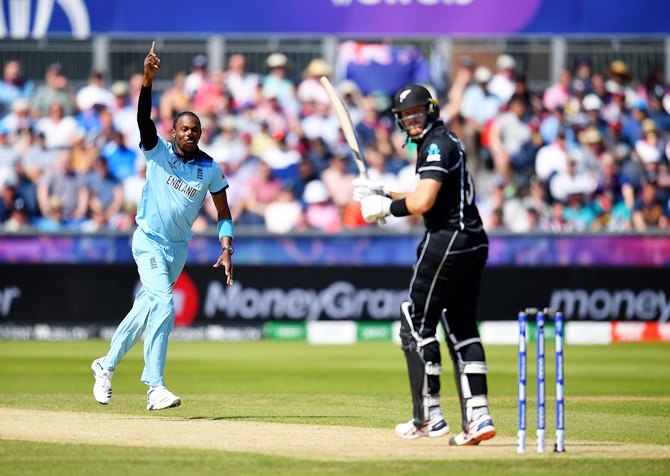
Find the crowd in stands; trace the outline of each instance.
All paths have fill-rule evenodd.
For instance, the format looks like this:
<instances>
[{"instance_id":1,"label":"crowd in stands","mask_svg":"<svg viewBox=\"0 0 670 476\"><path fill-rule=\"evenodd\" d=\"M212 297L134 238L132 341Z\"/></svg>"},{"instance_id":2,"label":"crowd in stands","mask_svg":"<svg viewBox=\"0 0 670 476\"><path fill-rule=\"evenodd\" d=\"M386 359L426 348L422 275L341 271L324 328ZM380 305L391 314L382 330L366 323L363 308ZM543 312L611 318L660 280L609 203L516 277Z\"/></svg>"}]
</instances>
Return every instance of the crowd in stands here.
<instances>
[{"instance_id":1,"label":"crowd in stands","mask_svg":"<svg viewBox=\"0 0 670 476\"><path fill-rule=\"evenodd\" d=\"M512 56L501 54L492 70L465 57L458 68L469 73L469 83L462 94L448 96L459 112L444 118L461 139L477 182L478 204L487 230L566 232L605 231L615 232L638 231L668 227L670 188L668 132L670 128L670 91L661 68L651 70L646 78L634 78L626 64L616 59L606 71L593 71L588 58L581 58L544 92L530 91ZM352 181L358 172L319 79L334 73L323 59L313 59L297 79L291 76L287 57L279 52L267 57L267 72L248 72L244 55L232 54L224 70L210 71L206 55L195 56L189 71L176 75L165 91L155 91L153 117L159 133L170 141L173 116L181 110L192 110L201 118L202 132L200 147L220 164L230 184L228 199L236 225L262 228L275 234L314 229L329 233L374 226L363 222L358 203L352 200ZM84 88L72 89L65 64L50 64L42 80L23 77L19 60L5 63L0 91L0 230L29 232L132 230L145 179L146 162L139 147L136 109L142 74L108 84L104 71L93 69ZM355 82L344 80L335 84L349 109L370 170L370 177L396 192L411 191L416 186L415 149L395 127L388 98L362 94ZM209 196L194 227L196 234L214 227L217 213ZM410 231L420 217L388 217L386 227Z\"/></svg>"}]
</instances>

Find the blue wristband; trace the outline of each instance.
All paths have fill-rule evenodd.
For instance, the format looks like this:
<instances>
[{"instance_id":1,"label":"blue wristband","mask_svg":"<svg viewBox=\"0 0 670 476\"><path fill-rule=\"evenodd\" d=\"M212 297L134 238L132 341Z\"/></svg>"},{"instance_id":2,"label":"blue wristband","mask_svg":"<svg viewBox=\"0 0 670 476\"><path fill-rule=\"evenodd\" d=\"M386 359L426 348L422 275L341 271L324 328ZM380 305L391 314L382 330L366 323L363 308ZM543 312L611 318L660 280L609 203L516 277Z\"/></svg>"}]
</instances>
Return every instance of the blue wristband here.
<instances>
[{"instance_id":1,"label":"blue wristband","mask_svg":"<svg viewBox=\"0 0 670 476\"><path fill-rule=\"evenodd\" d=\"M226 236L233 238L234 237L233 230L233 221L229 219L225 219L218 222L217 224L219 240Z\"/></svg>"}]
</instances>

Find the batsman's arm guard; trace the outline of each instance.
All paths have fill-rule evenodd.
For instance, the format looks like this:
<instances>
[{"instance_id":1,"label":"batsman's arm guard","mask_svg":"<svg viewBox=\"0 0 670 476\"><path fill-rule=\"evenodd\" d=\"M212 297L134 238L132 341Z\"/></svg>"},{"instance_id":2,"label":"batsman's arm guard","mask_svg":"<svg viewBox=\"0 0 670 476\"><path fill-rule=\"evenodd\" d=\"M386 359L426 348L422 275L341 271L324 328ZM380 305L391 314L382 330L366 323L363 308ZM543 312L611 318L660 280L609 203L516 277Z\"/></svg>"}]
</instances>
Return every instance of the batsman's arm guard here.
<instances>
[{"instance_id":1,"label":"batsman's arm guard","mask_svg":"<svg viewBox=\"0 0 670 476\"><path fill-rule=\"evenodd\" d=\"M438 375L442 373L441 363L425 362L422 347L437 340L435 336L424 339L415 331L411 318L409 301L401 304L401 320L400 335L402 347L406 358L413 404L413 412L414 424L418 429L429 420L429 408L440 404L439 395L428 395L427 375Z\"/></svg>"}]
</instances>

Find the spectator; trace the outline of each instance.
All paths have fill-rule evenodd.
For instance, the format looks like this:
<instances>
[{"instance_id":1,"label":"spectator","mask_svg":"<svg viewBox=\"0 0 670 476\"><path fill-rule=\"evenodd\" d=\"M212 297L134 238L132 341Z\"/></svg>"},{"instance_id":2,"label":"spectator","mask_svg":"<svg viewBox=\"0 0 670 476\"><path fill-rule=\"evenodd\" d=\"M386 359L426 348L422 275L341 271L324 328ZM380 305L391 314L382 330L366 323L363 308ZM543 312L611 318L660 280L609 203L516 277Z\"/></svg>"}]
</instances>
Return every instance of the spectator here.
<instances>
[{"instance_id":1,"label":"spectator","mask_svg":"<svg viewBox=\"0 0 670 476\"><path fill-rule=\"evenodd\" d=\"M578 173L574 154L567 154L566 170L562 172L558 172L551 180L549 184L549 188L553 199L561 201L567 201L571 195L575 194L584 195L590 195L595 192L598 184L595 178L591 175L583 171Z\"/></svg>"},{"instance_id":2,"label":"spectator","mask_svg":"<svg viewBox=\"0 0 670 476\"><path fill-rule=\"evenodd\" d=\"M48 116L52 103L57 102L61 105L61 109L64 116L72 116L76 110L76 99L70 87L68 78L64 75L61 63L53 63L47 69L45 76L45 84L38 87L32 101L32 107L36 116Z\"/></svg>"},{"instance_id":3,"label":"spectator","mask_svg":"<svg viewBox=\"0 0 670 476\"><path fill-rule=\"evenodd\" d=\"M330 77L332 74L332 69L322 58L314 58L308 65L303 74L303 79L297 87L297 98L303 105L303 114L308 116L311 112L314 104L330 104L330 101L325 90L319 81L322 76Z\"/></svg>"},{"instance_id":4,"label":"spectator","mask_svg":"<svg viewBox=\"0 0 670 476\"><path fill-rule=\"evenodd\" d=\"M352 182L356 175L348 171L348 156L341 153L332 156L329 166L321 174L321 180L324 184L333 202L338 208L342 215L352 201L353 193L353 186Z\"/></svg>"},{"instance_id":5,"label":"spectator","mask_svg":"<svg viewBox=\"0 0 670 476\"><path fill-rule=\"evenodd\" d=\"M319 178L320 172L318 173L310 159L302 158L298 165L298 176L295 182L291 184L296 196L301 200L304 195L305 188L308 183Z\"/></svg>"},{"instance_id":6,"label":"spectator","mask_svg":"<svg viewBox=\"0 0 670 476\"><path fill-rule=\"evenodd\" d=\"M509 103L516 90L515 70L516 62L512 56L505 54L501 54L496 60L496 72L488 84L488 91L498 97L503 105Z\"/></svg>"},{"instance_id":7,"label":"spectator","mask_svg":"<svg viewBox=\"0 0 670 476\"><path fill-rule=\"evenodd\" d=\"M298 174L298 164L301 160L301 156L299 152L289 146L283 131L275 131L276 137L280 140L276 140L277 147L268 149L262 154L261 159L271 166L274 176L284 181L291 180L289 181L294 182Z\"/></svg>"},{"instance_id":8,"label":"spectator","mask_svg":"<svg viewBox=\"0 0 670 476\"><path fill-rule=\"evenodd\" d=\"M604 139L606 148L612 152L618 164L621 164L629 159L632 149L630 145L624 140L621 133L622 129L622 125L620 121L615 121L613 122L608 122L607 127L607 133Z\"/></svg>"},{"instance_id":9,"label":"spectator","mask_svg":"<svg viewBox=\"0 0 670 476\"><path fill-rule=\"evenodd\" d=\"M574 76L571 85L574 89L575 84L579 83L580 87L584 87L587 93L594 92L592 73L592 66L590 58L584 56L580 56L575 61Z\"/></svg>"},{"instance_id":10,"label":"spectator","mask_svg":"<svg viewBox=\"0 0 670 476\"><path fill-rule=\"evenodd\" d=\"M193 58L191 66L191 72L184 79L182 84L181 78L175 78L175 85L179 85L181 89L185 92L188 98L193 98L195 94L199 89L207 80L207 68L208 64L207 55L199 54Z\"/></svg>"},{"instance_id":11,"label":"spectator","mask_svg":"<svg viewBox=\"0 0 670 476\"><path fill-rule=\"evenodd\" d=\"M311 104L312 113L304 117L301 121L301 126L305 136L308 140L312 140L321 137L329 146L333 146L337 144L340 136L340 128L339 123L334 114L331 114L331 107L330 102L322 102L318 101Z\"/></svg>"},{"instance_id":12,"label":"spectator","mask_svg":"<svg viewBox=\"0 0 670 476\"><path fill-rule=\"evenodd\" d=\"M180 112L186 110L190 110L192 105L192 100L198 90L206 86L207 82L206 77L201 78L198 70L198 74L194 76L189 75L190 78L198 78L197 81L198 86L192 92L187 86L187 77L181 71L174 76L171 86L161 94L159 101L159 116L161 121L166 121L171 124L174 117Z\"/></svg>"},{"instance_id":13,"label":"spectator","mask_svg":"<svg viewBox=\"0 0 670 476\"><path fill-rule=\"evenodd\" d=\"M584 120L581 128L595 127L603 136L607 134L607 122L601 118L600 113L603 106L603 103L597 95L590 93L584 97L582 104L582 108L585 114Z\"/></svg>"},{"instance_id":14,"label":"spectator","mask_svg":"<svg viewBox=\"0 0 670 476\"><path fill-rule=\"evenodd\" d=\"M224 71L219 69L213 72L209 80L205 81L193 96L193 108L201 114L216 116L224 114L231 110L230 99L224 80Z\"/></svg>"},{"instance_id":15,"label":"spectator","mask_svg":"<svg viewBox=\"0 0 670 476\"><path fill-rule=\"evenodd\" d=\"M538 179L544 183L548 183L554 174L563 172L567 170L567 149L565 143L565 128L560 126L554 140L549 144L543 146L537 151L535 166L535 173Z\"/></svg>"},{"instance_id":16,"label":"spectator","mask_svg":"<svg viewBox=\"0 0 670 476\"><path fill-rule=\"evenodd\" d=\"M653 119L657 125L660 131L666 131L670 130L670 115L663 106L663 101L666 96L664 89L659 86L650 92L648 100L649 105L648 114L649 118Z\"/></svg>"},{"instance_id":17,"label":"spectator","mask_svg":"<svg viewBox=\"0 0 670 476\"><path fill-rule=\"evenodd\" d=\"M267 122L268 126L272 132L282 131L284 134L288 134L291 121L289 119L286 113L283 109L274 92L269 92L268 95L262 95L255 109L254 118L260 122Z\"/></svg>"},{"instance_id":18,"label":"spectator","mask_svg":"<svg viewBox=\"0 0 670 476\"><path fill-rule=\"evenodd\" d=\"M86 215L89 199L89 193L85 183L85 177L74 172L72 168L72 154L68 149L62 149L51 168L43 175L37 188L37 194L38 204L43 217L48 218L55 218L51 215L56 211L60 215L54 220L58 223L66 222L70 220L82 220ZM57 200L57 206L54 206L55 200Z\"/></svg>"},{"instance_id":19,"label":"spectator","mask_svg":"<svg viewBox=\"0 0 670 476\"><path fill-rule=\"evenodd\" d=\"M577 148L578 146L574 129L569 125L565 113L565 109L561 106L557 106L552 113L544 116L541 120L539 130L545 144L549 144L554 141L559 130L562 130L565 134L565 144L568 149Z\"/></svg>"},{"instance_id":20,"label":"spectator","mask_svg":"<svg viewBox=\"0 0 670 476\"><path fill-rule=\"evenodd\" d=\"M89 195L89 208L93 216L98 224L107 224L116 214L120 212L124 203L124 196L122 184L119 180L110 173L106 157L100 156L95 162L93 170L86 177L85 185L88 189Z\"/></svg>"},{"instance_id":21,"label":"spectator","mask_svg":"<svg viewBox=\"0 0 670 476\"><path fill-rule=\"evenodd\" d=\"M597 213L591 201L591 196L583 193L573 193L568 196L563 214L568 229L578 232L583 232L591 230L596 224Z\"/></svg>"},{"instance_id":22,"label":"spectator","mask_svg":"<svg viewBox=\"0 0 670 476\"><path fill-rule=\"evenodd\" d=\"M17 197L17 193L14 185L5 181L5 182L0 183L0 223L2 223L8 219L15 200Z\"/></svg>"},{"instance_id":23,"label":"spectator","mask_svg":"<svg viewBox=\"0 0 670 476\"><path fill-rule=\"evenodd\" d=\"M538 152L545 144L539 129L539 123L533 120L530 124L531 136L530 140L524 143L521 147L517 155L517 159L515 163L516 178L515 187L526 187L534 174L536 167L536 160Z\"/></svg>"},{"instance_id":24,"label":"spectator","mask_svg":"<svg viewBox=\"0 0 670 476\"><path fill-rule=\"evenodd\" d=\"M147 164L146 160L143 156L142 158L136 159L135 166L136 173L132 176L128 177L122 182L123 186L124 205L132 202L137 207L140 201L146 181Z\"/></svg>"},{"instance_id":25,"label":"spectator","mask_svg":"<svg viewBox=\"0 0 670 476\"><path fill-rule=\"evenodd\" d=\"M306 185L303 196L303 200L306 205L305 214L305 222L308 228L319 230L328 233L335 233L340 231L342 227L341 217L337 207L332 201L324 184L319 180L313 180Z\"/></svg>"},{"instance_id":26,"label":"spectator","mask_svg":"<svg viewBox=\"0 0 670 476\"><path fill-rule=\"evenodd\" d=\"M245 200L245 207L236 224L240 223L247 225L265 226L264 218L265 214L265 208L271 203L275 201L282 188L282 181L274 176L271 168L268 164L261 160L257 164L256 172L247 182L249 193Z\"/></svg>"},{"instance_id":27,"label":"spectator","mask_svg":"<svg viewBox=\"0 0 670 476\"><path fill-rule=\"evenodd\" d=\"M630 84L633 76L626 63L620 60L615 60L610 65L608 74L610 78L607 82L608 89L613 90L622 90L625 96L625 105L629 108L641 100Z\"/></svg>"},{"instance_id":28,"label":"spectator","mask_svg":"<svg viewBox=\"0 0 670 476\"><path fill-rule=\"evenodd\" d=\"M601 101L605 104L610 101L610 94L607 90L605 80L602 74L594 74L591 78L591 93L599 97Z\"/></svg>"},{"instance_id":29,"label":"spectator","mask_svg":"<svg viewBox=\"0 0 670 476\"><path fill-rule=\"evenodd\" d=\"M97 105L101 105L109 109L113 107L115 103L115 97L105 86L104 72L99 68L95 67L91 70L88 80L88 84L79 90L76 95L76 103L79 110L83 113L91 110Z\"/></svg>"},{"instance_id":30,"label":"spectator","mask_svg":"<svg viewBox=\"0 0 670 476\"><path fill-rule=\"evenodd\" d=\"M574 151L574 156L577 161L576 165L578 173L587 172L597 177L600 170L599 161L600 157L605 151L605 146L602 135L598 129L594 127L589 127L579 133L580 148L579 151Z\"/></svg>"},{"instance_id":31,"label":"spectator","mask_svg":"<svg viewBox=\"0 0 670 476\"><path fill-rule=\"evenodd\" d=\"M45 149L71 148L77 137L82 134L78 127L76 120L70 115L65 115L62 104L59 100L54 100L49 107L47 116L40 119L36 125L36 129L45 135Z\"/></svg>"},{"instance_id":32,"label":"spectator","mask_svg":"<svg viewBox=\"0 0 670 476\"><path fill-rule=\"evenodd\" d=\"M134 90L141 88L141 76L135 75L131 82L121 81L116 81L111 88L111 92L116 96L116 106L112 109L113 129L121 133L124 141L124 145L126 149L133 152L137 158L144 158L139 147L140 140L139 131L136 125L137 110L136 105L139 91L131 91L130 84L137 81L134 78L139 77L139 86L134 86ZM131 93L135 98L134 102L130 99Z\"/></svg>"},{"instance_id":33,"label":"spectator","mask_svg":"<svg viewBox=\"0 0 670 476\"><path fill-rule=\"evenodd\" d=\"M136 174L136 167L137 157L134 151L128 149L125 144L125 140L123 135L120 131L114 130L110 141L103 146L100 151L100 155L106 158L110 174L122 181Z\"/></svg>"},{"instance_id":34,"label":"spectator","mask_svg":"<svg viewBox=\"0 0 670 476\"><path fill-rule=\"evenodd\" d=\"M533 229L540 227L540 223L543 221L549 220L551 216L551 209L549 205L545 184L536 179L530 181L529 186L529 192L527 196L523 198L523 205L528 211L532 210L535 216L530 216L531 220L536 220L531 225Z\"/></svg>"},{"instance_id":35,"label":"spectator","mask_svg":"<svg viewBox=\"0 0 670 476\"><path fill-rule=\"evenodd\" d=\"M515 166L521 165L519 162L520 158L519 153L523 144L531 139L531 130L526 118L526 107L523 98L515 95L510 100L508 106L508 111L497 117L492 127L490 141L494 167L495 171L504 179L506 184L513 185L512 174Z\"/></svg>"},{"instance_id":36,"label":"spectator","mask_svg":"<svg viewBox=\"0 0 670 476\"><path fill-rule=\"evenodd\" d=\"M605 102L600 114L606 122L621 122L624 120L624 116L628 113L628 109L625 105L625 96L622 90L616 87L610 93L609 89L607 92L609 100Z\"/></svg>"},{"instance_id":37,"label":"spectator","mask_svg":"<svg viewBox=\"0 0 670 476\"><path fill-rule=\"evenodd\" d=\"M491 71L484 66L480 66L474 71L473 82L465 90L460 109L460 113L464 120L462 137L465 149L475 172L485 160L484 150L481 146L482 137L486 125L495 118L499 111L502 102L498 97L487 91L487 86L492 77Z\"/></svg>"},{"instance_id":38,"label":"spectator","mask_svg":"<svg viewBox=\"0 0 670 476\"><path fill-rule=\"evenodd\" d=\"M11 142L15 143L31 139L25 134L33 128L35 123L34 118L30 114L30 104L28 100L23 98L18 98L11 106L11 111L0 122L0 128L7 130ZM25 146L30 145L26 143Z\"/></svg>"},{"instance_id":39,"label":"spectator","mask_svg":"<svg viewBox=\"0 0 670 476\"><path fill-rule=\"evenodd\" d=\"M6 184L12 186L16 184L18 180L16 172L16 166L20 159L20 155L19 151L15 145L9 142L9 137L8 130L0 127L0 187Z\"/></svg>"},{"instance_id":40,"label":"spectator","mask_svg":"<svg viewBox=\"0 0 670 476\"><path fill-rule=\"evenodd\" d=\"M36 131L32 131L30 145L22 157L23 169L25 174L33 183L37 184L45 170L49 168L58 154L58 150L53 149L47 151L45 143L45 137L43 132Z\"/></svg>"},{"instance_id":41,"label":"spectator","mask_svg":"<svg viewBox=\"0 0 670 476\"><path fill-rule=\"evenodd\" d=\"M18 197L22 199L26 212L31 219L39 215L39 209L36 194L36 183L27 177L23 164L23 159L16 162L16 172L17 180L14 186Z\"/></svg>"},{"instance_id":42,"label":"spectator","mask_svg":"<svg viewBox=\"0 0 670 476\"><path fill-rule=\"evenodd\" d=\"M12 105L16 100L21 99L29 101L32 99L34 92L34 83L24 77L21 66L21 63L17 60L10 60L4 65L2 82L0 82L0 119L9 112Z\"/></svg>"},{"instance_id":43,"label":"spectator","mask_svg":"<svg viewBox=\"0 0 670 476\"><path fill-rule=\"evenodd\" d=\"M308 141L308 149L305 157L311 162L317 174L321 174L328 166L333 153L328 145L322 137L316 137Z\"/></svg>"},{"instance_id":44,"label":"spectator","mask_svg":"<svg viewBox=\"0 0 670 476\"><path fill-rule=\"evenodd\" d=\"M133 231L137 226L135 219L137 212L137 203L133 202L125 202L121 213L116 215L108 224L108 228L119 231Z\"/></svg>"},{"instance_id":45,"label":"spectator","mask_svg":"<svg viewBox=\"0 0 670 476\"><path fill-rule=\"evenodd\" d=\"M543 99L543 106L550 112L554 111L557 106L562 106L563 108L567 104L571 94L570 87L572 79L572 74L570 70L562 70L560 74L559 81L551 86L544 92Z\"/></svg>"},{"instance_id":46,"label":"spectator","mask_svg":"<svg viewBox=\"0 0 670 476\"><path fill-rule=\"evenodd\" d=\"M349 113L351 119L354 126L358 125L362 119L362 106L363 97L359 87L353 80L344 80L337 84L337 89Z\"/></svg>"},{"instance_id":47,"label":"spectator","mask_svg":"<svg viewBox=\"0 0 670 476\"><path fill-rule=\"evenodd\" d=\"M599 177L595 203L598 213L598 217L595 224L595 231L603 230L613 232L619 232L630 231L632 227L631 221L632 217L631 212L633 208L635 199L633 186L621 175L615 156L606 151L600 158L602 176Z\"/></svg>"},{"instance_id":48,"label":"spectator","mask_svg":"<svg viewBox=\"0 0 670 476\"><path fill-rule=\"evenodd\" d=\"M260 79L257 74L251 73L246 70L246 58L241 54L232 54L228 61L228 67L225 73L224 79L226 88L230 93L233 99L235 108L248 104L257 104L258 100L258 91L260 83Z\"/></svg>"},{"instance_id":49,"label":"spectator","mask_svg":"<svg viewBox=\"0 0 670 476\"><path fill-rule=\"evenodd\" d=\"M290 185L285 184L281 189L275 200L265 208L264 217L267 231L271 233L284 234L289 232L303 229L305 226L305 221L302 204L296 197L294 192Z\"/></svg>"},{"instance_id":50,"label":"spectator","mask_svg":"<svg viewBox=\"0 0 670 476\"><path fill-rule=\"evenodd\" d=\"M263 97L275 97L283 109L290 115L297 116L299 112L299 107L296 95L296 88L292 81L287 77L288 59L286 56L280 53L274 53L267 57L266 63L269 71L262 79L262 93Z\"/></svg>"},{"instance_id":51,"label":"spectator","mask_svg":"<svg viewBox=\"0 0 670 476\"><path fill-rule=\"evenodd\" d=\"M56 195L48 197L46 201L46 207L43 211L43 216L36 219L35 222L36 229L40 232L47 233L59 232L73 227L72 221L65 218L62 203L60 197Z\"/></svg>"},{"instance_id":52,"label":"spectator","mask_svg":"<svg viewBox=\"0 0 670 476\"><path fill-rule=\"evenodd\" d=\"M8 219L2 223L2 229L6 232L21 232L30 231L32 228L28 212L24 200L17 196L13 201L12 205L9 211Z\"/></svg>"},{"instance_id":53,"label":"spectator","mask_svg":"<svg viewBox=\"0 0 670 476\"><path fill-rule=\"evenodd\" d=\"M645 232L651 228L666 228L668 225L668 212L667 207L660 200L658 196L658 189L656 181L653 177L647 177L643 182L642 188L633 210L632 219L634 229L639 232Z\"/></svg>"},{"instance_id":54,"label":"spectator","mask_svg":"<svg viewBox=\"0 0 670 476\"><path fill-rule=\"evenodd\" d=\"M375 98L371 96L367 96L362 99L361 106L361 120L355 127L355 132L362 148L372 145L374 143L375 135L375 130L380 124L381 115L377 109L377 104ZM390 128L390 123L385 125Z\"/></svg>"},{"instance_id":55,"label":"spectator","mask_svg":"<svg viewBox=\"0 0 670 476\"><path fill-rule=\"evenodd\" d=\"M635 142L634 147L635 152L645 165L645 169L647 164L656 164L662 159L664 145L659 139L659 133L655 121L651 117L643 120L641 125L643 137Z\"/></svg>"},{"instance_id":56,"label":"spectator","mask_svg":"<svg viewBox=\"0 0 670 476\"><path fill-rule=\"evenodd\" d=\"M237 132L237 119L232 115L225 115L219 122L220 133L213 140L207 152L213 157L215 157L225 174L235 174L244 163L248 156L248 143L244 142Z\"/></svg>"}]
</instances>

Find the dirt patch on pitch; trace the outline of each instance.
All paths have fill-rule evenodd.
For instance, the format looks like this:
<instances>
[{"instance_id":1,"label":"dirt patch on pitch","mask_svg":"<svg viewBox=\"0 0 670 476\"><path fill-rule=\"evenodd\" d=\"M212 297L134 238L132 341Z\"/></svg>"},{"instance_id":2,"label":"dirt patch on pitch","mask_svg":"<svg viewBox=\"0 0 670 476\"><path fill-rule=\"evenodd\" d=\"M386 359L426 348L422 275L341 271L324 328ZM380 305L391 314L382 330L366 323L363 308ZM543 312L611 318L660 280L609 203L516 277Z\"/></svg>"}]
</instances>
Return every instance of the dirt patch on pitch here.
<instances>
[{"instance_id":1,"label":"dirt patch on pitch","mask_svg":"<svg viewBox=\"0 0 670 476\"><path fill-rule=\"evenodd\" d=\"M46 411L0 408L0 439L64 443L173 448L246 452L301 459L326 461L421 460L447 460L481 458L494 459L519 457L516 453L516 439L509 437L497 437L476 447L449 447L447 438L428 439L424 438L414 441L405 441L398 438L390 430L318 425L305 425L222 420L188 419L166 417L164 413L144 417L128 415ZM538 458L556 457L565 458L670 458L670 447L666 446L615 443L567 442L567 453L560 455L549 453L536 455L529 439L528 456Z\"/></svg>"}]
</instances>

